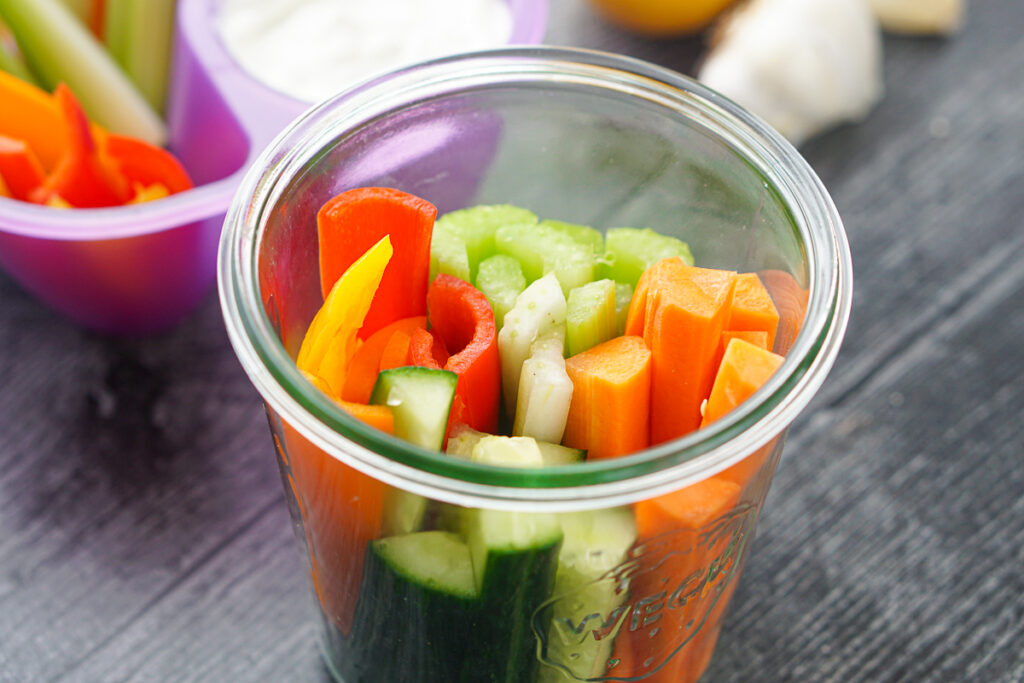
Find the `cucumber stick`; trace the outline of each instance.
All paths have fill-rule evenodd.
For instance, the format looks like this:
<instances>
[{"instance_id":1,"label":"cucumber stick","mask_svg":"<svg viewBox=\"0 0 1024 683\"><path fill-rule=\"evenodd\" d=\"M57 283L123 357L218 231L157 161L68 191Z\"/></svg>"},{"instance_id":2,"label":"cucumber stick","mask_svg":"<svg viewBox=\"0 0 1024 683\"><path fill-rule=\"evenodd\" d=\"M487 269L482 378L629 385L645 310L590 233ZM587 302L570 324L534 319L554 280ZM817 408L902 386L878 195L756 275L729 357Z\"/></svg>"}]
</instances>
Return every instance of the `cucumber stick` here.
<instances>
[{"instance_id":1,"label":"cucumber stick","mask_svg":"<svg viewBox=\"0 0 1024 683\"><path fill-rule=\"evenodd\" d=\"M542 467L559 466L582 462L586 459L586 450L573 448L550 442L538 441L534 439L540 453ZM446 452L451 455L468 459L472 457L473 450L476 444L483 438L491 435L464 426L457 431L450 435L446 447ZM526 439L530 437L493 437L497 438L517 438Z\"/></svg>"},{"instance_id":2,"label":"cucumber stick","mask_svg":"<svg viewBox=\"0 0 1024 683\"><path fill-rule=\"evenodd\" d=\"M603 279L588 283L570 291L567 303L566 330L566 356L573 356L614 337L618 334L618 320L616 310L616 285L612 279Z\"/></svg>"},{"instance_id":3,"label":"cucumber stick","mask_svg":"<svg viewBox=\"0 0 1024 683\"><path fill-rule=\"evenodd\" d=\"M458 376L450 371L430 368L405 366L381 371L371 393L370 403L388 405L393 411L395 436L432 451L441 450L447 427L448 417L455 392Z\"/></svg>"},{"instance_id":4,"label":"cucumber stick","mask_svg":"<svg viewBox=\"0 0 1024 683\"><path fill-rule=\"evenodd\" d=\"M547 666L540 667L538 682L543 683L588 679L602 676L614 642L614 634L604 631L612 626L605 621L625 599L627 592L620 585L620 578L612 571L626 561L637 534L633 512L628 508L612 508L560 514L559 518L564 537L559 556L553 597L538 614L550 617L548 636L543 648L545 660L556 662L568 668L576 678L571 678L559 669Z\"/></svg>"},{"instance_id":5,"label":"cucumber stick","mask_svg":"<svg viewBox=\"0 0 1024 683\"><path fill-rule=\"evenodd\" d=\"M510 414L514 411L517 404L520 377L523 363L530 355L532 345L540 333L552 327L564 325L566 313L566 301L556 277L551 273L532 282L517 298L514 306L505 317L503 325L497 336L501 366L502 389L505 408Z\"/></svg>"},{"instance_id":6,"label":"cucumber stick","mask_svg":"<svg viewBox=\"0 0 1024 683\"><path fill-rule=\"evenodd\" d=\"M138 138L156 145L163 145L166 141L166 129L161 119L105 49L60 0L0 0L0 17L13 33L28 64L44 85L51 89L63 81L70 87L91 119L112 132Z\"/></svg>"},{"instance_id":7,"label":"cucumber stick","mask_svg":"<svg viewBox=\"0 0 1024 683\"><path fill-rule=\"evenodd\" d=\"M468 508L462 511L462 527L471 557L483 615L476 636L479 647L469 649L467 665L474 675L464 679L513 683L534 681L538 668L534 627L534 613L552 594L563 533L556 515L538 513ZM509 442L516 439L484 436L473 447L473 459L483 463L509 466Z\"/></svg>"},{"instance_id":8,"label":"cucumber stick","mask_svg":"<svg viewBox=\"0 0 1024 683\"><path fill-rule=\"evenodd\" d=\"M531 346L530 355L522 364L512 434L533 437L539 440L557 443L562 440L568 416L573 390L573 384L566 371L564 356L565 328L559 325L550 327L539 334Z\"/></svg>"},{"instance_id":9,"label":"cucumber stick","mask_svg":"<svg viewBox=\"0 0 1024 683\"><path fill-rule=\"evenodd\" d=\"M121 66L156 112L163 112L165 108L170 63L172 35L175 23L175 0L106 0L105 10L104 38L110 53Z\"/></svg>"},{"instance_id":10,"label":"cucumber stick","mask_svg":"<svg viewBox=\"0 0 1024 683\"><path fill-rule=\"evenodd\" d=\"M363 568L362 581L350 638L346 644L351 656L341 658L341 666L352 665L352 669L342 671L345 681L421 681L425 683L447 683L460 680L464 657L474 635L480 603L468 547L457 534L441 531L428 531L380 539L370 542Z\"/></svg>"}]
</instances>

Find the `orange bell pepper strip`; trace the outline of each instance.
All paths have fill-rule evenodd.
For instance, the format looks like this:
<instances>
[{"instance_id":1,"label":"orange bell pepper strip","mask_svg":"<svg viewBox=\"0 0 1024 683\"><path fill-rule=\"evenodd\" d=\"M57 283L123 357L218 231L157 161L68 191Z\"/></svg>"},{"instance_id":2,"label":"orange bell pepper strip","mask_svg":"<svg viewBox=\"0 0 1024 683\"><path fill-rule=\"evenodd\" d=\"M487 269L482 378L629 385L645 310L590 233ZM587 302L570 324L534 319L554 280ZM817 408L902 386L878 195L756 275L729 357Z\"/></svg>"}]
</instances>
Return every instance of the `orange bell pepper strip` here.
<instances>
[{"instance_id":1,"label":"orange bell pepper strip","mask_svg":"<svg viewBox=\"0 0 1024 683\"><path fill-rule=\"evenodd\" d=\"M68 134L68 146L58 165L48 177L42 189L34 194L33 199L43 204L53 195L58 195L73 206L83 208L116 206L124 204L132 198L132 190L113 162L102 154L90 129L88 119L74 95L66 85L59 84L54 94L64 120Z\"/></svg>"},{"instance_id":2,"label":"orange bell pepper strip","mask_svg":"<svg viewBox=\"0 0 1024 683\"><path fill-rule=\"evenodd\" d=\"M431 284L427 294L428 315L432 330L436 331L450 354L443 368L458 374L455 404L462 403L462 421L473 429L494 434L497 430L500 399L500 364L498 352L496 327L492 308L483 293L465 281L449 274L440 274ZM449 426L454 424L450 419Z\"/></svg>"},{"instance_id":3,"label":"orange bell pepper strip","mask_svg":"<svg viewBox=\"0 0 1024 683\"><path fill-rule=\"evenodd\" d=\"M336 196L323 205L317 215L319 258L321 287L325 297L335 282L362 253L385 235L391 235L394 247L394 255L383 276L359 334L364 339L397 319L426 314L430 245L436 207L425 200L392 188L368 187L349 190Z\"/></svg>"},{"instance_id":4,"label":"orange bell pepper strip","mask_svg":"<svg viewBox=\"0 0 1024 683\"><path fill-rule=\"evenodd\" d=\"M24 201L30 201L33 196L42 186L45 181L45 173L38 159L25 142L0 135L0 176L7 192L4 196Z\"/></svg>"},{"instance_id":5,"label":"orange bell pepper strip","mask_svg":"<svg viewBox=\"0 0 1024 683\"><path fill-rule=\"evenodd\" d=\"M418 329L425 331L427 321L426 316L414 316L399 320L379 330L365 340L354 353L346 370L346 378L341 397L346 401L361 403L368 403L372 390L381 367L382 355L390 339L396 332L401 331L412 334Z\"/></svg>"},{"instance_id":6,"label":"orange bell pepper strip","mask_svg":"<svg viewBox=\"0 0 1024 683\"><path fill-rule=\"evenodd\" d=\"M313 319L302 342L296 362L300 370L321 378L327 383L332 396L342 396L346 377L346 370L357 347L357 332L363 323L393 252L389 236L385 235L358 259L336 280L323 305Z\"/></svg>"}]
</instances>

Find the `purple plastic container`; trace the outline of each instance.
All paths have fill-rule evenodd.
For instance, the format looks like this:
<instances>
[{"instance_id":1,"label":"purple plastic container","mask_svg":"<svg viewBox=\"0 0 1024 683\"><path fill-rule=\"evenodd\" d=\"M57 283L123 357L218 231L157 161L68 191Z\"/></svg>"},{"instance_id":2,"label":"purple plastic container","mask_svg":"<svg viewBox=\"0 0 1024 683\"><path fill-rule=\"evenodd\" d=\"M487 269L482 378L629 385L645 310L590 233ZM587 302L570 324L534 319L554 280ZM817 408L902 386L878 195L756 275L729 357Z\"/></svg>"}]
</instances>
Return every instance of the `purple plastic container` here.
<instances>
[{"instance_id":1,"label":"purple plastic container","mask_svg":"<svg viewBox=\"0 0 1024 683\"><path fill-rule=\"evenodd\" d=\"M215 14L220 0L180 0L168 108L169 147L181 160L196 182L196 188L152 203L105 209L58 210L0 198L0 266L24 289L79 324L106 334L144 334L166 330L197 306L214 283L217 247L224 215L245 170L264 147L292 120L310 105L262 85L239 68L224 48L215 30ZM547 0L508 0L515 19L510 44L537 44L543 39L547 19Z\"/></svg>"}]
</instances>

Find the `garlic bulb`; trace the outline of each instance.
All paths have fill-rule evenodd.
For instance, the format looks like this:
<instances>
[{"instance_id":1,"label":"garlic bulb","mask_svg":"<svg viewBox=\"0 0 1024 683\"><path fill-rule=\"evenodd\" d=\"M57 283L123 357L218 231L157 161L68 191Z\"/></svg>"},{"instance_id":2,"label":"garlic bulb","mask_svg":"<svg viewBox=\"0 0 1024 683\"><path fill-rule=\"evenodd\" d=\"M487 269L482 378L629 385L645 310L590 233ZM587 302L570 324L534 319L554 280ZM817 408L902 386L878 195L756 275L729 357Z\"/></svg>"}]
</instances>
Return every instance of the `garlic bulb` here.
<instances>
[{"instance_id":1,"label":"garlic bulb","mask_svg":"<svg viewBox=\"0 0 1024 683\"><path fill-rule=\"evenodd\" d=\"M867 0L884 30L900 33L917 34L948 34L957 30L961 25L965 9L965 0Z\"/></svg>"},{"instance_id":2,"label":"garlic bulb","mask_svg":"<svg viewBox=\"0 0 1024 683\"><path fill-rule=\"evenodd\" d=\"M698 79L761 117L796 145L817 134L842 122L862 120L878 101L883 91L881 38L878 23L865 0L750 0L728 15L718 27L715 42L698 73Z\"/></svg>"}]
</instances>

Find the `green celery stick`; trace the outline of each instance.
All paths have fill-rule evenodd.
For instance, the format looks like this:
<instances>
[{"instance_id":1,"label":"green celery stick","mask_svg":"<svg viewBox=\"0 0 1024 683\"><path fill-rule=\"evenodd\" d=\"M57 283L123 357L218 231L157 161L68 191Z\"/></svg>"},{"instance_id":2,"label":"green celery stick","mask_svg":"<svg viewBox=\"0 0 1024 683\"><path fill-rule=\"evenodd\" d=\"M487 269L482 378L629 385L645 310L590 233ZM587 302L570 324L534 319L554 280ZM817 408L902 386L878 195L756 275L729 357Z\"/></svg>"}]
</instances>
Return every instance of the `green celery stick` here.
<instances>
[{"instance_id":1,"label":"green celery stick","mask_svg":"<svg viewBox=\"0 0 1024 683\"><path fill-rule=\"evenodd\" d=\"M615 302L617 325L617 335L624 335L628 316L628 312L633 293L633 287L627 283L617 283L615 285Z\"/></svg>"},{"instance_id":2,"label":"green celery stick","mask_svg":"<svg viewBox=\"0 0 1024 683\"><path fill-rule=\"evenodd\" d=\"M38 86L39 82L31 72L20 56L4 38L3 26L0 24L0 71L6 72L15 77L34 85Z\"/></svg>"},{"instance_id":3,"label":"green celery stick","mask_svg":"<svg viewBox=\"0 0 1024 683\"><path fill-rule=\"evenodd\" d=\"M471 272L465 243L461 237L452 232L433 230L431 241L429 269L429 280L432 282L436 276L443 273L452 275L471 283Z\"/></svg>"},{"instance_id":4,"label":"green celery stick","mask_svg":"<svg viewBox=\"0 0 1024 683\"><path fill-rule=\"evenodd\" d=\"M506 255L497 254L481 261L476 276L476 287L483 293L490 303L494 312L496 327L500 330L503 324L505 315L510 311L515 304L516 299L526 286L526 281L519 263L513 258Z\"/></svg>"},{"instance_id":5,"label":"green celery stick","mask_svg":"<svg viewBox=\"0 0 1024 683\"><path fill-rule=\"evenodd\" d=\"M450 233L459 237L465 245L471 276L475 280L479 263L494 254L494 233L500 227L508 224L537 223L537 216L529 210L511 205L480 205L451 212L439 217L434 227L434 232Z\"/></svg>"},{"instance_id":6,"label":"green celery stick","mask_svg":"<svg viewBox=\"0 0 1024 683\"><path fill-rule=\"evenodd\" d=\"M618 324L616 309L616 289L614 281L606 278L583 285L570 291L567 303L566 326L566 356L573 356L616 336Z\"/></svg>"},{"instance_id":7,"label":"green celery stick","mask_svg":"<svg viewBox=\"0 0 1024 683\"><path fill-rule=\"evenodd\" d=\"M61 0L64 5L68 7L83 24L88 26L92 17L93 7L95 0Z\"/></svg>"},{"instance_id":8,"label":"green celery stick","mask_svg":"<svg viewBox=\"0 0 1024 683\"><path fill-rule=\"evenodd\" d=\"M105 11L104 38L111 54L132 80L155 111L162 113L165 109L174 22L175 0L106 0Z\"/></svg>"},{"instance_id":9,"label":"green celery stick","mask_svg":"<svg viewBox=\"0 0 1024 683\"><path fill-rule=\"evenodd\" d=\"M517 258L528 282L532 282L549 273L554 274L565 293L594 279L596 263L592 246L588 244L581 244L561 231L544 224L520 224L503 226L494 233L495 248L498 252Z\"/></svg>"},{"instance_id":10,"label":"green celery stick","mask_svg":"<svg viewBox=\"0 0 1024 683\"><path fill-rule=\"evenodd\" d=\"M694 261L688 245L677 238L660 234L649 228L614 228L608 230L605 239L607 251L601 274L618 282L635 286L644 270L658 261L670 257L680 256L689 265L693 265Z\"/></svg>"},{"instance_id":11,"label":"green celery stick","mask_svg":"<svg viewBox=\"0 0 1024 683\"><path fill-rule=\"evenodd\" d=\"M163 145L166 140L166 129L163 122L104 48L60 0L0 0L0 16L13 33L28 64L44 86L52 90L59 82L65 82L75 94L91 119L112 132L138 138L156 145Z\"/></svg>"},{"instance_id":12,"label":"green celery stick","mask_svg":"<svg viewBox=\"0 0 1024 683\"><path fill-rule=\"evenodd\" d=\"M596 257L601 257L605 250L604 239L600 231L588 226L581 225L549 219L544 219L541 224L552 228L566 235L581 244L590 245L593 249Z\"/></svg>"}]
</instances>

